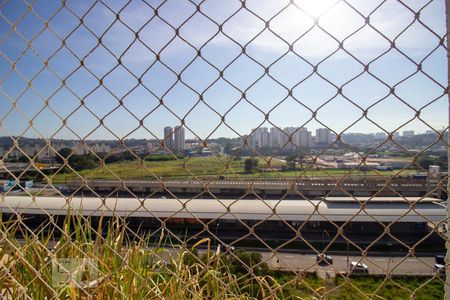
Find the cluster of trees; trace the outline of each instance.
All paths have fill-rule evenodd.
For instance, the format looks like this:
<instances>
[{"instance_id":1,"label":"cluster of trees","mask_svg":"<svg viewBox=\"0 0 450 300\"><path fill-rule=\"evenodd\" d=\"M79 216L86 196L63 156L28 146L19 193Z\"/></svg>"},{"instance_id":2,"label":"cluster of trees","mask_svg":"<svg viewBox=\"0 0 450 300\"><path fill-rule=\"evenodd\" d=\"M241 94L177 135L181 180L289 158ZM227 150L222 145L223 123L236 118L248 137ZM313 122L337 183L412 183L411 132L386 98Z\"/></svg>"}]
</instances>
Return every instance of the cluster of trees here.
<instances>
[{"instance_id":1,"label":"cluster of trees","mask_svg":"<svg viewBox=\"0 0 450 300\"><path fill-rule=\"evenodd\" d=\"M58 153L55 158L56 162L63 164L65 159L67 159L68 163L74 170L78 171L82 170L95 168L99 166L100 162L99 158L103 160L106 163L114 163L124 161L133 161L139 158L127 151L119 153L108 154L106 153L102 154L98 154L98 157L92 154L84 154L80 155L74 154L71 148L62 148ZM182 159L185 157L181 155L175 155L169 154L152 154L144 157L145 161L165 161L174 160L175 158Z\"/></svg>"},{"instance_id":2,"label":"cluster of trees","mask_svg":"<svg viewBox=\"0 0 450 300\"><path fill-rule=\"evenodd\" d=\"M418 158L417 162L422 168L427 169L431 165L436 165L440 166L443 171L447 170L448 166L448 158L447 154L442 156L422 156Z\"/></svg>"},{"instance_id":3,"label":"cluster of trees","mask_svg":"<svg viewBox=\"0 0 450 300\"><path fill-rule=\"evenodd\" d=\"M303 168L304 161L306 157L306 153L303 151L299 151L286 157L286 166L283 166L283 170L287 171L290 170L295 170L297 166L298 164L302 170ZM257 168L259 163L258 159L254 157L249 157L251 158L246 158L244 161L244 169L246 173L253 173ZM240 160L240 155L239 158Z\"/></svg>"},{"instance_id":4,"label":"cluster of trees","mask_svg":"<svg viewBox=\"0 0 450 300\"><path fill-rule=\"evenodd\" d=\"M144 158L146 162L147 161L168 161L178 159L183 159L184 157L183 155L177 154L176 155L170 154L149 154Z\"/></svg>"},{"instance_id":5,"label":"cluster of trees","mask_svg":"<svg viewBox=\"0 0 450 300\"><path fill-rule=\"evenodd\" d=\"M60 155L56 155L55 160L59 163L64 163L64 159L67 159L68 163L74 170L79 171L81 170L94 168L98 166L99 164L98 160L93 154L74 155L72 149L70 148L63 148L57 153Z\"/></svg>"},{"instance_id":6,"label":"cluster of trees","mask_svg":"<svg viewBox=\"0 0 450 300\"><path fill-rule=\"evenodd\" d=\"M290 170L295 170L297 165L300 165L300 168L303 169L303 164L306 156L305 152L301 151L299 151L286 157L286 162L287 166L283 169Z\"/></svg>"},{"instance_id":7,"label":"cluster of trees","mask_svg":"<svg viewBox=\"0 0 450 300\"><path fill-rule=\"evenodd\" d=\"M302 170L303 166L306 155L304 151L299 151L294 154L292 154L286 157L286 166L283 166L283 170L287 171L290 170L295 170L298 164ZM249 173L253 173L258 166L258 159L253 157L251 157L244 160L244 166L245 172Z\"/></svg>"},{"instance_id":8,"label":"cluster of trees","mask_svg":"<svg viewBox=\"0 0 450 300\"><path fill-rule=\"evenodd\" d=\"M257 168L258 164L258 159L254 158L248 158L244 160L244 166L245 172L249 173L253 173L253 171Z\"/></svg>"},{"instance_id":9,"label":"cluster of trees","mask_svg":"<svg viewBox=\"0 0 450 300\"><path fill-rule=\"evenodd\" d=\"M76 171L95 168L100 164L99 158L103 160L106 163L114 163L124 161L132 161L137 159L138 157L127 151L116 153L110 154L106 153L98 154L97 153L98 157L92 154L84 154L78 155L73 153L72 149L67 147L61 149L55 157L56 162L60 163L64 163L64 159L68 159L68 164Z\"/></svg>"},{"instance_id":10,"label":"cluster of trees","mask_svg":"<svg viewBox=\"0 0 450 300\"><path fill-rule=\"evenodd\" d=\"M136 156L135 156L131 153L127 151L118 153L110 154L103 154L99 155L103 160L104 158L105 163L113 163L123 161L129 161L136 160Z\"/></svg>"},{"instance_id":11,"label":"cluster of trees","mask_svg":"<svg viewBox=\"0 0 450 300\"><path fill-rule=\"evenodd\" d=\"M8 162L15 163L29 163L30 161L31 160L27 158L29 157L24 156L20 156L19 158L12 158L2 157L0 156L1 159L3 159ZM39 159L35 158L34 162L39 162ZM33 156L34 155L29 156L32 158Z\"/></svg>"}]
</instances>

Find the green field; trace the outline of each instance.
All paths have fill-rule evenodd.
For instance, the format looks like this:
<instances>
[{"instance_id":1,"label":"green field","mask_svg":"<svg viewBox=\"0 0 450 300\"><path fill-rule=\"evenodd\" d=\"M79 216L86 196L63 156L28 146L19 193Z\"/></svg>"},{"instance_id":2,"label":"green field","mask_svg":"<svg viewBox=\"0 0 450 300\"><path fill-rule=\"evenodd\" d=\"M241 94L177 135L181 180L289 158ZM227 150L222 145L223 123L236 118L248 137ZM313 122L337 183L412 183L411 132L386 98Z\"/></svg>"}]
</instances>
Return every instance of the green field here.
<instances>
[{"instance_id":1,"label":"green field","mask_svg":"<svg viewBox=\"0 0 450 300\"><path fill-rule=\"evenodd\" d=\"M406 299L427 300L444 299L444 281L440 278L435 278L419 276L409 277L399 277L388 279L384 276L369 275L367 276L351 276L347 282L345 275L326 280L319 278L314 274L310 273L300 278L287 272L269 271L270 275L280 284L284 284L283 290L278 296L282 299L319 299L319 297L324 297L324 299L337 300L382 299L392 299L401 300Z\"/></svg>"},{"instance_id":2,"label":"green field","mask_svg":"<svg viewBox=\"0 0 450 300\"><path fill-rule=\"evenodd\" d=\"M131 161L107 164L93 169L89 169L75 172L71 171L64 173L55 174L53 182L62 182L80 179L81 176L86 179L121 179L125 180L140 179L171 178L177 179L196 178L216 178L223 175L227 179L252 178L273 178L278 179L284 177L331 177L340 177L344 176L361 177L400 175L398 171L373 171L363 172L355 170L329 169L308 169L308 165L302 171L298 165L296 170L282 171L281 168L285 163L278 160L258 157L258 168L252 173L246 173L244 169L244 158L238 161L229 159L222 157L192 157L178 160L145 162ZM402 176L414 174L415 170L406 170L401 172Z\"/></svg>"},{"instance_id":3,"label":"green field","mask_svg":"<svg viewBox=\"0 0 450 300\"><path fill-rule=\"evenodd\" d=\"M408 299L425 300L444 299L444 283L442 279L438 278L433 279L429 277L404 277L389 279L383 276L367 276L363 277L353 277L350 282L345 282L345 278L336 278L333 283L334 286L338 286L336 293L332 293L328 299L344 300L357 299L364 299L368 298L373 299Z\"/></svg>"}]
</instances>

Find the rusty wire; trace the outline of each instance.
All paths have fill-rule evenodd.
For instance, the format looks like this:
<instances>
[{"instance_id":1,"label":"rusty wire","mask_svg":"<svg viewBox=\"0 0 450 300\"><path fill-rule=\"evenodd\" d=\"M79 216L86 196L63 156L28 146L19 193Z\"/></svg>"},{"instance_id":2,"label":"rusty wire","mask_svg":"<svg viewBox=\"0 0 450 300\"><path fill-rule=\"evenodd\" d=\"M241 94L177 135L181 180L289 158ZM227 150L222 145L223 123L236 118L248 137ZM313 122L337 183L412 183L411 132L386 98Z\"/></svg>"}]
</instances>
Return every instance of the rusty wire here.
<instances>
[{"instance_id":1,"label":"rusty wire","mask_svg":"<svg viewBox=\"0 0 450 300\"><path fill-rule=\"evenodd\" d=\"M367 122L386 134L386 138L365 153L358 153L360 163L342 177L322 168L323 173L336 184L332 188L359 202L344 183L360 167L368 167L366 163L369 155L387 144L393 145L412 161L392 175L386 177L376 169L370 171L385 179L376 196L386 190L407 201L394 184L395 179L404 171L412 167L424 171L416 160L435 144L449 145L445 138L447 131L433 127L422 115L425 109L448 95L447 85L441 82L423 66L428 59L440 51L448 52L445 35L438 33L421 19L421 14L436 1L431 0L413 9L407 1L392 1L409 15L409 23L392 38L372 23L372 18L390 1L381 1L367 12L350 0L336 1L317 16L305 9L301 1L289 1L272 10L270 17L262 16L249 1L236 1L235 9L219 22L205 8L209 1L183 1L183 5L188 5L192 11L178 24L172 24L162 13L169 1L139 1L150 13L137 28L121 15L138 0L129 0L117 5L101 0L91 1L80 10L75 9L71 1L60 1L53 5L51 14L44 16L34 9L34 1L19 2L27 8L11 21L3 11L13 1L3 1L0 5L0 17L6 30L0 40L0 56L7 65L0 73L0 93L10 104L8 110L0 110L0 128L3 135L11 139L13 146L5 152L4 158L17 149L27 159L28 169L17 175L3 164L2 169L17 181L30 169L35 169L46 182L37 193L51 187L70 204L70 200L83 188L104 202L97 210L115 211L105 205L105 199L123 191L143 203L155 193L141 197L130 188L126 179L117 174L89 145L89 136L101 128L111 135L121 147L136 159L142 172L160 185L162 190L178 201L180 209L172 214L173 219L185 209L204 228L199 234L207 234L222 244L226 244L211 227L221 217L205 221L186 209L193 199L207 195L220 203L225 211L222 215L231 214L249 233L231 242L233 246L251 236L263 244L272 255L270 259L277 257L280 250L294 240L301 240L316 253L321 253L301 233L307 221L297 228L277 214L276 208L270 207L255 189L257 183L264 180L263 172L248 180L230 166L234 158L216 154L209 141L220 127L224 127L241 140L241 151L248 151L265 162L263 169L281 177L280 170L273 167L272 160L288 147L301 148L295 141L296 134L303 128L315 122L332 133L333 140L317 153L307 153L306 157L312 163L309 169L315 169L317 161L336 145L352 150L342 137L352 127L361 121ZM209 190L215 180L206 179L189 169L190 158L183 160L178 157L173 149L168 148L160 134L145 124L146 120L158 114L159 109L164 109L202 145L213 153L218 160L249 192L238 197L228 206L221 202L221 197ZM70 165L68 158L61 157L64 162L54 174L46 174L37 166L36 155L30 155L21 149L19 140L31 130L47 143L38 152L51 151L59 155L53 141L62 131L70 131L119 185L106 195L101 195L82 174ZM139 131L143 132L150 138L159 140L165 149L184 170L191 181L201 185L203 192L183 202L168 186L166 180L158 176L145 162L144 158L127 145L126 139ZM391 96L411 110L411 118L393 130L386 129L381 122L373 118L371 113L377 105L386 101ZM359 17L361 24L342 37L337 37L321 24L320 19L339 5L344 6ZM373 65L392 51L398 52L402 59L413 65L415 70L392 84L372 70ZM398 94L397 89L415 75L420 75L440 89L439 95L423 101L420 107L415 107L408 99ZM416 122L436 133L435 141L414 154L398 141L394 133ZM366 75L389 91L366 108L345 93L346 87ZM398 42L415 24L433 36L431 48L419 61L398 46ZM359 37L366 29L370 29L389 46L366 62L345 46L348 41ZM343 129L333 128L327 121L320 118L320 112L330 103L337 100L340 96L360 115ZM316 62L299 53L296 46L314 29L333 41L336 48ZM360 67L360 71L343 83L338 83L322 72L320 67L329 59L335 57L339 53L347 55ZM293 91L315 75L336 90L331 97L327 97L316 107L311 107ZM287 132L271 117L276 108L291 100L310 114L293 132ZM296 234L294 238L274 247L255 233L255 228L274 216ZM292 86L286 84L272 72L273 68L288 55L293 55L308 67L309 73ZM310 18L311 25L292 40L273 28L272 24L291 9ZM229 208L250 195L274 213L250 226ZM268 78L284 91L284 96L268 110L263 109L258 102L248 98L249 91L264 79ZM266 33L272 34L285 48L269 63L261 61L248 52L252 43ZM251 142L253 135L264 126L278 127L283 137L282 145L268 156ZM234 57L222 66L216 66L205 54L205 48L220 35L239 50ZM261 70L260 75L252 79L245 90L232 82L226 73L244 57ZM210 104L207 94L219 82L224 82L241 96L223 113ZM247 42L241 43L228 28L228 24L240 13L256 19L262 25ZM233 110L244 103L255 109L261 117L258 125L249 132L241 132L238 125L229 121ZM206 136L202 136L189 122L189 115L200 106L206 106L209 113L221 120ZM179 114L166 103L167 95L180 85L198 98L185 114ZM204 88L199 89L190 84L185 72L197 61L205 62L216 75ZM127 97L140 88L160 102L141 116L127 106ZM176 40L195 53L180 70L169 65L163 58ZM201 42L193 41L182 32L195 17L202 17L216 29ZM127 65L127 53L135 44L144 47L153 60L139 74ZM60 192L54 182L54 177L65 168L78 177L81 186L69 196ZM363 249L343 233L343 227L352 222L356 215L340 225L328 220L339 234L330 240L329 246L339 238L361 251L361 257L377 266L366 252L380 241L381 236ZM120 25L134 38L121 52L105 42L113 28ZM106 120L118 110L127 111L130 121L138 125L122 136ZM171 32L159 49L148 41L142 31L154 28L154 21L162 22ZM299 184L305 177L307 169L288 179L289 189L280 197L280 201L293 194L315 206L314 201L301 190ZM106 109L100 114L88 106L89 98L99 90L104 90L113 98L112 109ZM60 114L51 102L62 90L78 100L77 106L66 115ZM132 86L124 93L120 94L107 84L108 77L119 69L128 75ZM159 66L165 67L168 85L163 93L158 93L145 77ZM78 133L77 127L69 120L80 111L85 111L98 124L85 134ZM114 62L102 75L94 71L89 57L100 49ZM385 229L383 233L411 251L402 258L415 257L414 251L419 242L411 247L390 232L390 226L412 211L418 213L412 205L410 210L388 226L373 216L368 216ZM40 114L48 109L60 126L49 135L35 127ZM81 71L89 75L94 86L87 94L80 94L69 82ZM49 95L43 94L35 82L44 71L58 79L58 87ZM28 115L19 105L22 97L30 91L43 106L33 115ZM88 20L95 9L114 19L102 32L90 26ZM21 67L23 58L31 52L43 65L32 77L27 77ZM27 127L18 134L7 131L5 124L13 113L17 113L27 121ZM44 54L34 46L44 33L49 34L59 43L52 53ZM54 58L64 51L79 63L64 74L53 62ZM52 23L61 13L76 20L77 24L62 36ZM81 30L96 42L84 53L70 41ZM10 57L1 48L13 37L27 45L16 57ZM18 28L27 16L33 16L34 25L40 29L30 38ZM17 95L9 95L5 86L12 75L16 80L26 86ZM162 229L178 242L184 242L167 227L166 221L142 205L150 217L159 220ZM448 178L444 176L436 186L424 197L447 191L445 184ZM39 234L20 221L30 236L39 244ZM380 266L386 276L385 282L391 280L391 270L400 265L401 261L389 271ZM51 214L41 207L50 219L48 226L53 225L64 232L53 220ZM134 239L143 240L138 233L127 227ZM10 207L19 220L22 211ZM291 270L299 276L306 270ZM327 219L317 208L315 214ZM365 212L365 203L361 203L360 212ZM292 284L286 281L280 288ZM76 212L82 219L87 220L81 213ZM429 234L437 232L437 225ZM347 279L346 283L352 285L352 281ZM247 270L254 276L252 268ZM315 294L313 287L307 287Z\"/></svg>"}]
</instances>

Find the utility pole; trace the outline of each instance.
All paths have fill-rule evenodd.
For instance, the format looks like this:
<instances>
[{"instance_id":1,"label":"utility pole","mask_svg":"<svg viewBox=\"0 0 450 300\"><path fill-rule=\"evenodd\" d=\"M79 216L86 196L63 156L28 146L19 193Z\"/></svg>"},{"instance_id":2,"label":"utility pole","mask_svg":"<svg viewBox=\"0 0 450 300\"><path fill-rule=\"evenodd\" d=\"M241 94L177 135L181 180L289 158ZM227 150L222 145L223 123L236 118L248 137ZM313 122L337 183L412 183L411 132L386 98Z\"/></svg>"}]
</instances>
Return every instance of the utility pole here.
<instances>
[{"instance_id":1,"label":"utility pole","mask_svg":"<svg viewBox=\"0 0 450 300\"><path fill-rule=\"evenodd\" d=\"M444 298L446 299L450 299L450 265L449 267L450 259L450 232L447 230L446 251L445 263L446 273L445 295ZM449 37L450 25L450 0L445 0L446 10L446 15L447 49L447 58L448 76L448 80L447 84L450 84L450 41ZM450 93L448 85L447 87L448 104L449 114L450 112ZM450 215L450 206L447 204L447 219ZM447 193L450 190L450 180L448 180L447 187ZM448 164L450 168L450 157L448 154ZM446 143L449 144L450 142L450 134ZM450 113L449 115L449 126L450 124ZM448 201L448 193L447 196L447 203ZM447 170L449 173L450 169Z\"/></svg>"}]
</instances>

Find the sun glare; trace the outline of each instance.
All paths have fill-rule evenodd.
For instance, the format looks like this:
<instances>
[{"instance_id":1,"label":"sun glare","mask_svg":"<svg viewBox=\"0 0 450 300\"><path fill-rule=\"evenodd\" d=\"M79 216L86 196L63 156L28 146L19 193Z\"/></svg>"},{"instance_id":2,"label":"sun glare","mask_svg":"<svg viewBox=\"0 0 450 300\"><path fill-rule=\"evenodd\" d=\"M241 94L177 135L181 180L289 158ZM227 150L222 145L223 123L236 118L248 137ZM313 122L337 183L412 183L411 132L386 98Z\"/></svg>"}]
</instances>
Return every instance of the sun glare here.
<instances>
[{"instance_id":1,"label":"sun glare","mask_svg":"<svg viewBox=\"0 0 450 300\"><path fill-rule=\"evenodd\" d=\"M332 0L299 0L295 1L295 3L306 12L310 15L315 18L317 18L324 13L329 9L339 2L340 1Z\"/></svg>"}]
</instances>

